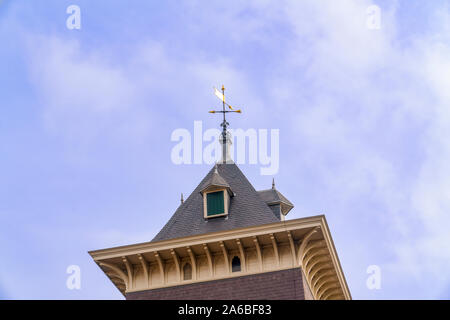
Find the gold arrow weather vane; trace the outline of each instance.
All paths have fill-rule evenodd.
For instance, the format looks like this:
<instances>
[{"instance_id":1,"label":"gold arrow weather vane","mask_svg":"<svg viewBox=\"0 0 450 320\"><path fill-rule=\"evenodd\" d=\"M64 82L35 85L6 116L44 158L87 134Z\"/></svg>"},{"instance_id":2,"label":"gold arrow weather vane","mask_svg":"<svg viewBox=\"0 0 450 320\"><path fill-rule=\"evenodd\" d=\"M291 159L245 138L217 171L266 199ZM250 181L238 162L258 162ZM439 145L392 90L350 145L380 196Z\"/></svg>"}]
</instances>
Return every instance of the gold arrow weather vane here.
<instances>
[{"instance_id":1,"label":"gold arrow weather vane","mask_svg":"<svg viewBox=\"0 0 450 320\"><path fill-rule=\"evenodd\" d=\"M227 155L227 127L229 124L226 120L226 113L241 113L241 109L235 110L234 110L232 106L225 102L225 88L222 84L222 92L221 92L216 88L214 86L214 94L222 101L223 109L218 111L214 110L208 112L211 113L222 113L223 115L223 121L221 125L223 129L222 132L221 136L222 142L222 155L223 163L226 163ZM224 109L226 104L230 110L228 110Z\"/></svg>"},{"instance_id":2,"label":"gold arrow weather vane","mask_svg":"<svg viewBox=\"0 0 450 320\"><path fill-rule=\"evenodd\" d=\"M214 86L214 93L223 103L223 110L219 111L214 111L216 110L209 111L209 113L225 113L232 112L241 113L241 110L234 110L234 108L225 101L225 97L224 90L225 92L225 88L222 84L222 92L221 92L216 88ZM231 111L225 110L225 105L228 106L229 109L233 111Z\"/></svg>"}]
</instances>

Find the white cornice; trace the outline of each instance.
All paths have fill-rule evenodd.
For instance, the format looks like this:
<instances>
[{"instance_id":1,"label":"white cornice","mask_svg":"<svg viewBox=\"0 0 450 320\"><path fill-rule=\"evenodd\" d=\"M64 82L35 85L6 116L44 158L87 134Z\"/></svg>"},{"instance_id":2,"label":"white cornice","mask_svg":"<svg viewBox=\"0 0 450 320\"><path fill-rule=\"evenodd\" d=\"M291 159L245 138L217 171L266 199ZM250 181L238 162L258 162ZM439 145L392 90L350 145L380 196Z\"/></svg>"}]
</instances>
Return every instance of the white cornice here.
<instances>
[{"instance_id":1,"label":"white cornice","mask_svg":"<svg viewBox=\"0 0 450 320\"><path fill-rule=\"evenodd\" d=\"M303 269L310 259L303 260L308 250L316 250L317 240L310 242L311 234L320 230L320 237L328 249L330 259L328 264L333 268L345 299L351 299L351 295L345 278L327 222L324 215L319 215L297 219L281 221L269 224L209 233L153 242L148 242L90 251L89 253L95 261L108 267L108 263L114 259L119 258L123 260L133 256L143 258L143 254L153 253L158 259L159 265L159 271L164 277L165 271L158 253L166 251L171 252L174 257L175 249L180 248L191 248L197 246L208 248L208 244L218 243L223 245L224 241L233 240L239 242L243 239L252 239L259 254L260 272L264 272L260 246L258 240L258 236L268 236L272 241L272 246L277 246L275 234L287 234L288 240L292 252L293 266L282 266L278 263L271 268L281 270L299 266ZM194 278L191 282L198 282L237 276L226 273L209 279L202 280ZM181 285L181 283L175 284L166 283L164 279L161 285L157 284L152 285L152 289L162 287ZM307 271L307 280L310 285L316 271L311 272L311 266ZM245 257L244 248L240 245L240 254L243 264L243 270L245 274ZM213 267L211 257L209 257L210 276L213 277ZM126 292L139 291L144 289L136 289L128 285ZM304 230L308 233L302 233L294 239L294 233L299 230ZM180 278L181 267L175 263L178 271L177 277ZM320 264L320 260L314 262L319 268L324 269ZM131 275L130 264L128 263L127 275ZM313 292L314 298L319 298L317 292ZM314 291L318 288L315 280ZM189 257L195 261L195 257ZM125 280L132 283L130 279ZM245 248L246 251L252 248Z\"/></svg>"},{"instance_id":2,"label":"white cornice","mask_svg":"<svg viewBox=\"0 0 450 320\"><path fill-rule=\"evenodd\" d=\"M244 237L249 237L253 236L279 232L288 231L318 226L326 226L325 222L324 215L282 221L268 224L229 230L197 235L186 237L152 242L148 242L122 246L104 249L89 251L89 253L95 261L100 260L121 257L125 255L129 255L140 254L153 251L158 251L196 245L200 245L206 242L215 242Z\"/></svg>"}]
</instances>

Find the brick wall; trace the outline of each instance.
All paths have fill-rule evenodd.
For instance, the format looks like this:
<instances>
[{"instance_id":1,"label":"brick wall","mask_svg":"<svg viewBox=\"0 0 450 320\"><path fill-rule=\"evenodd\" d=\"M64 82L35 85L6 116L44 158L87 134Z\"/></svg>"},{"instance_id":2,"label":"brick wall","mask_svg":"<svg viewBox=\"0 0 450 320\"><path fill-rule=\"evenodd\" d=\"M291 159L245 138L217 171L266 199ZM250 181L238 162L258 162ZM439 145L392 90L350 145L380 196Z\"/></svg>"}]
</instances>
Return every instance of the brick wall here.
<instances>
[{"instance_id":1,"label":"brick wall","mask_svg":"<svg viewBox=\"0 0 450 320\"><path fill-rule=\"evenodd\" d=\"M303 282L304 298L306 300L314 300L314 298L309 286L307 282L308 281L301 281ZM302 280L303 278L304 280L305 276L302 270Z\"/></svg>"},{"instance_id":2,"label":"brick wall","mask_svg":"<svg viewBox=\"0 0 450 320\"><path fill-rule=\"evenodd\" d=\"M127 300L156 300L165 299L182 300L191 299L206 300L211 299L240 300L253 299L258 300L262 299L273 300L285 300L289 299L304 300L305 298L302 280L302 273L300 268L291 269L264 273L233 278L183 285L136 292L126 294Z\"/></svg>"}]
</instances>

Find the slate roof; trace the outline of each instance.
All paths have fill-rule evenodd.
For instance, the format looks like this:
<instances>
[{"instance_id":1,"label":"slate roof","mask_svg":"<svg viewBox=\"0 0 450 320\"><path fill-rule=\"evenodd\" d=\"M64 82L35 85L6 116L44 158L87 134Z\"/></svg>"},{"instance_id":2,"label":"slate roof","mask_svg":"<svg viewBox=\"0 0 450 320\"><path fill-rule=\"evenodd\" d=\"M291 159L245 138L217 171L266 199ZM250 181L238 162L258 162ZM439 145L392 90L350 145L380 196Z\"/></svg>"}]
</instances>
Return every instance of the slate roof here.
<instances>
[{"instance_id":1,"label":"slate roof","mask_svg":"<svg viewBox=\"0 0 450 320\"><path fill-rule=\"evenodd\" d=\"M258 193L263 201L267 204L270 205L278 204L281 205L283 213L285 216L294 206L291 202L276 189L272 188L267 190L258 191Z\"/></svg>"},{"instance_id":2,"label":"slate roof","mask_svg":"<svg viewBox=\"0 0 450 320\"><path fill-rule=\"evenodd\" d=\"M230 187L234 194L230 202L229 212L227 216L214 218L205 219L203 215L203 198L200 192L208 182L213 178L215 167L213 167L188 198L180 206L166 224L154 238L152 241L158 241L220 231L271 223L280 221L261 197L234 162L228 164L217 164L218 173Z\"/></svg>"},{"instance_id":3,"label":"slate roof","mask_svg":"<svg viewBox=\"0 0 450 320\"><path fill-rule=\"evenodd\" d=\"M273 203L278 203L282 202L288 205L293 207L294 205L276 189L270 189L266 190L258 191L258 193L264 202L268 203L266 204Z\"/></svg>"},{"instance_id":4,"label":"slate roof","mask_svg":"<svg viewBox=\"0 0 450 320\"><path fill-rule=\"evenodd\" d=\"M223 177L219 174L217 169L215 165L213 172L210 176L204 183L200 184L201 186L199 192L201 192L213 186L224 187L231 189L230 185L229 185Z\"/></svg>"}]
</instances>

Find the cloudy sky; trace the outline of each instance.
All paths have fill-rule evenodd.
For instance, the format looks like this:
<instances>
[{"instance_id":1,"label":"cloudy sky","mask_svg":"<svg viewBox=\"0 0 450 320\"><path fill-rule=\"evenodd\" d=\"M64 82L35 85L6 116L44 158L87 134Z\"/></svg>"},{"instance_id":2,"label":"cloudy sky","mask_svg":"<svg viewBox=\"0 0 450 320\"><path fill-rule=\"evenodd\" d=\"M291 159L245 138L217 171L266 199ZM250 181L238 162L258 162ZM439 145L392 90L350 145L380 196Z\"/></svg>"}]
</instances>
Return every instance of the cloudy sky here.
<instances>
[{"instance_id":1,"label":"cloudy sky","mask_svg":"<svg viewBox=\"0 0 450 320\"><path fill-rule=\"evenodd\" d=\"M232 128L280 129L280 168L275 177L277 188L296 205L287 218L325 214L354 299L450 299L450 4L446 1L314 1L160 1L0 0L0 299L120 299L124 298L89 257L90 250L151 240L177 208L181 191L188 196L212 166L206 164L176 165L171 160L172 132L181 127L193 132L194 121L201 120L204 128L219 128L219 118L206 112L219 103L211 88L225 83L230 101L242 107L243 113L229 118ZM260 175L260 165L246 164L239 166L257 189L270 188L272 176ZM66 267L77 264L81 269L81 290L68 290ZM75 4L81 8L81 29L67 29L67 6ZM368 266L377 265L381 271L381 289L371 290L366 286ZM368 7L375 4L381 9L381 29L368 28Z\"/></svg>"}]
</instances>

